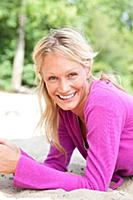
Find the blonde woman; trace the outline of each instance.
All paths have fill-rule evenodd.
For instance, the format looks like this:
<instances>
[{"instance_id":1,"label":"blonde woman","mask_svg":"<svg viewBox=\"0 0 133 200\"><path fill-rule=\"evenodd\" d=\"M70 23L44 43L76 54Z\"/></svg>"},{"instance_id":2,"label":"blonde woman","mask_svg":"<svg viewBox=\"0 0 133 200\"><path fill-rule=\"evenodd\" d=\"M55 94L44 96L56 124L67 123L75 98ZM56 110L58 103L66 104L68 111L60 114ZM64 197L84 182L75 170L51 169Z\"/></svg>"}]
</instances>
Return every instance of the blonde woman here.
<instances>
[{"instance_id":1,"label":"blonde woman","mask_svg":"<svg viewBox=\"0 0 133 200\"><path fill-rule=\"evenodd\" d=\"M69 28L58 29L51 31L48 36L39 41L35 48L33 56L36 68L36 72L40 79L39 90L40 104L46 101L46 108L44 111L42 105L42 116L40 120L41 127L46 129L47 136L50 142L50 149L47 157L43 163L39 163L14 145L4 140L1 140L0 151L0 173L14 173L14 186L22 188L43 189L56 189L61 188L67 191L83 188L92 190L107 191L110 187L114 189L121 185L125 176L133 175L133 97L128 94L111 82L106 76L102 77L98 80L93 79L92 71L93 59L96 55L81 34L76 30ZM85 171L83 176L70 173L67 170L72 154L75 148L77 148L86 161Z\"/></svg>"}]
</instances>

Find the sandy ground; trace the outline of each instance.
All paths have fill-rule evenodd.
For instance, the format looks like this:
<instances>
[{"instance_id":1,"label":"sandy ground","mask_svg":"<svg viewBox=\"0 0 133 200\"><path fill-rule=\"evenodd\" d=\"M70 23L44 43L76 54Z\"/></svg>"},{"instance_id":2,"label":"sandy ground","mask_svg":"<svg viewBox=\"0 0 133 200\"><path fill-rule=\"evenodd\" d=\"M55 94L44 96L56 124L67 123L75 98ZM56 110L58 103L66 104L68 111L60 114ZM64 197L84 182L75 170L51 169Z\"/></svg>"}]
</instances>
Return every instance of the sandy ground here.
<instances>
[{"instance_id":1,"label":"sandy ground","mask_svg":"<svg viewBox=\"0 0 133 200\"><path fill-rule=\"evenodd\" d=\"M38 130L35 130L36 124L39 118L39 110L36 96L32 94L28 95L22 94L13 94L0 92L0 137L5 138L11 140L22 148L31 155L38 161L43 161L47 153L48 149L48 145L46 141L45 137L42 137ZM68 200L66 199L72 200L76 199L81 200L97 200L95 199L104 200L133 200L133 178L126 178L124 184L118 189L114 191L110 190L107 192L90 191L88 190L82 189L69 192L64 192L66 191L60 189L56 190L39 190L41 191L33 190L22 190L14 188L12 184L13 180L13 175L6 175L0 174L0 199L6 200L9 199L32 199L39 200L37 199L54 200ZM70 164L69 170L75 173L79 174L83 174L85 163L84 159L81 156L77 151L75 151Z\"/></svg>"}]
</instances>

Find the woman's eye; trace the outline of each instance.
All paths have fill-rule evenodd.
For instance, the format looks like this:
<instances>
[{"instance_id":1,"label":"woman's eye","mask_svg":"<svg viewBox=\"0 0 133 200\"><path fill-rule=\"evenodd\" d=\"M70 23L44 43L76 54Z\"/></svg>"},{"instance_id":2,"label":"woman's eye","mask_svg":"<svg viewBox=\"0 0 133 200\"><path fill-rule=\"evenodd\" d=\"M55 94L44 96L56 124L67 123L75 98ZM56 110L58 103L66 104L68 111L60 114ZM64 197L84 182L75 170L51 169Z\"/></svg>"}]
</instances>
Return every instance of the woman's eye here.
<instances>
[{"instance_id":1,"label":"woman's eye","mask_svg":"<svg viewBox=\"0 0 133 200\"><path fill-rule=\"evenodd\" d=\"M71 73L68 75L71 79L71 77L75 77L79 74L75 73Z\"/></svg>"},{"instance_id":2,"label":"woman's eye","mask_svg":"<svg viewBox=\"0 0 133 200\"><path fill-rule=\"evenodd\" d=\"M57 77L56 76L52 76L48 78L49 81L53 81L57 80Z\"/></svg>"}]
</instances>

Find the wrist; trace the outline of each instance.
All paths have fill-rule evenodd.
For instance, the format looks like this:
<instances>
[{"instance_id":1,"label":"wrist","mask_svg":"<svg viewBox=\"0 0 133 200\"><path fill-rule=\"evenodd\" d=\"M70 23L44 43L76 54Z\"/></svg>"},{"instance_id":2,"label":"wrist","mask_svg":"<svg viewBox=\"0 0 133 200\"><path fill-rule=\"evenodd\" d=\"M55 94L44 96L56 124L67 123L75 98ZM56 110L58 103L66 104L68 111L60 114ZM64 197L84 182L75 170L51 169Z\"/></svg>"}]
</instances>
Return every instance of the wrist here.
<instances>
[{"instance_id":1,"label":"wrist","mask_svg":"<svg viewBox=\"0 0 133 200\"><path fill-rule=\"evenodd\" d=\"M16 153L16 157L15 155L13 162L12 160L12 173L15 173L17 166L18 163L20 159L21 153L21 149L20 151L19 147Z\"/></svg>"}]
</instances>

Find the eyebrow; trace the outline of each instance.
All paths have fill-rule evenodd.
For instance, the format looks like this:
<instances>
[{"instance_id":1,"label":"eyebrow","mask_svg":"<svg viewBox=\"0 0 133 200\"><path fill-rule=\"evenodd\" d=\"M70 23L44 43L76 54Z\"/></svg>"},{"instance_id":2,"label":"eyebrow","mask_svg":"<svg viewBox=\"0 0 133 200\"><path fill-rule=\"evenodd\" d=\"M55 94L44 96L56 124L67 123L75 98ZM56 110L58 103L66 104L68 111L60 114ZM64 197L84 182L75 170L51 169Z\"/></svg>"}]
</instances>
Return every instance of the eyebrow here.
<instances>
[{"instance_id":1,"label":"eyebrow","mask_svg":"<svg viewBox=\"0 0 133 200\"><path fill-rule=\"evenodd\" d=\"M66 70L66 74L67 74L73 71L78 69L78 70L80 69L76 67L74 68L67 71ZM55 75L55 73L51 72L47 72L47 74Z\"/></svg>"}]
</instances>

